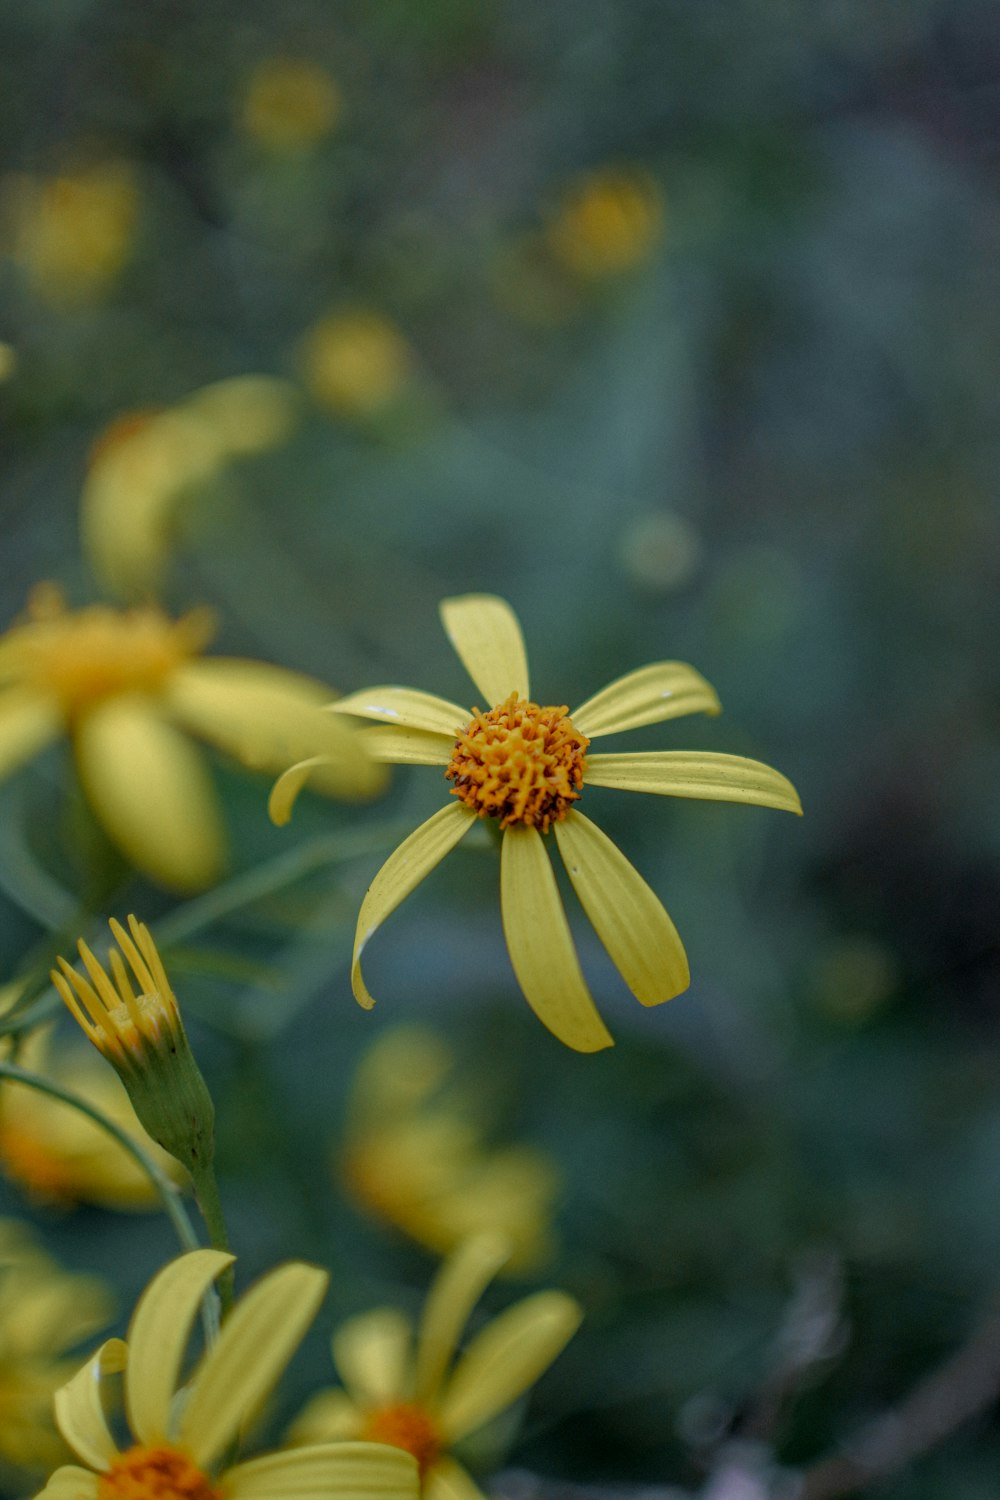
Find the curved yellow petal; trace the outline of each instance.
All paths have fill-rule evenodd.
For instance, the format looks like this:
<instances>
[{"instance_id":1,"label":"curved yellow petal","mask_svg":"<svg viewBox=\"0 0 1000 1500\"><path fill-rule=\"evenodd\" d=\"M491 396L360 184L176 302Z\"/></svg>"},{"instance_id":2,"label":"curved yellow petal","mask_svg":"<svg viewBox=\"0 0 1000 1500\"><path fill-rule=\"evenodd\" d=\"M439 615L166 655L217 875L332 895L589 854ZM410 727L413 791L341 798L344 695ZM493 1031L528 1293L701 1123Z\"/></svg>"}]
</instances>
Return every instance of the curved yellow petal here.
<instances>
[{"instance_id":1,"label":"curved yellow petal","mask_svg":"<svg viewBox=\"0 0 1000 1500\"><path fill-rule=\"evenodd\" d=\"M801 813L801 803L795 788L783 775L765 764L738 756L711 752L656 751L631 754L603 754L588 756L585 763L585 784L681 797L739 802Z\"/></svg>"},{"instance_id":2,"label":"curved yellow petal","mask_svg":"<svg viewBox=\"0 0 1000 1500\"><path fill-rule=\"evenodd\" d=\"M363 690L338 699L329 705L330 712L379 721L405 728L420 729L448 736L452 742L471 719L470 710L428 693L413 689L386 685Z\"/></svg>"},{"instance_id":3,"label":"curved yellow petal","mask_svg":"<svg viewBox=\"0 0 1000 1500\"><path fill-rule=\"evenodd\" d=\"M426 1405L433 1403L471 1312L489 1283L509 1258L511 1246L502 1235L485 1233L468 1238L442 1265L429 1292L419 1326L416 1359L415 1397Z\"/></svg>"},{"instance_id":4,"label":"curved yellow petal","mask_svg":"<svg viewBox=\"0 0 1000 1500\"><path fill-rule=\"evenodd\" d=\"M239 456L261 452L276 447L289 436L300 413L301 395L290 381L267 375L252 374L225 378L197 390L184 404L209 426L217 443L226 455Z\"/></svg>"},{"instance_id":5,"label":"curved yellow petal","mask_svg":"<svg viewBox=\"0 0 1000 1500\"><path fill-rule=\"evenodd\" d=\"M446 599L440 604L440 616L451 643L476 686L487 700L483 707L487 709L502 703L513 691L526 700L529 696L529 673L524 643L517 617L504 599L492 595L473 594Z\"/></svg>"},{"instance_id":6,"label":"curved yellow petal","mask_svg":"<svg viewBox=\"0 0 1000 1500\"><path fill-rule=\"evenodd\" d=\"M225 1493L229 1500L342 1500L418 1500L420 1492L419 1472L416 1460L404 1450L383 1444L356 1442L339 1442L288 1450L238 1465L225 1475Z\"/></svg>"},{"instance_id":7,"label":"curved yellow petal","mask_svg":"<svg viewBox=\"0 0 1000 1500\"><path fill-rule=\"evenodd\" d=\"M381 1308L350 1318L338 1327L332 1341L333 1360L348 1393L360 1406L378 1406L409 1397L409 1373L412 1343L412 1326L407 1316L395 1308Z\"/></svg>"},{"instance_id":8,"label":"curved yellow petal","mask_svg":"<svg viewBox=\"0 0 1000 1500\"><path fill-rule=\"evenodd\" d=\"M142 1443L155 1444L167 1438L170 1411L193 1322L203 1298L213 1282L234 1260L234 1256L217 1250L201 1249L177 1257L154 1277L137 1304L128 1332L130 1359L125 1381L126 1410L133 1435Z\"/></svg>"},{"instance_id":9,"label":"curved yellow petal","mask_svg":"<svg viewBox=\"0 0 1000 1500\"><path fill-rule=\"evenodd\" d=\"M108 1426L101 1399L101 1381L109 1374L120 1372L126 1365L128 1350L121 1339L112 1339L105 1342L68 1383L56 1391L54 1399L55 1419L60 1432L79 1458L96 1470L104 1470L118 1451Z\"/></svg>"},{"instance_id":10,"label":"curved yellow petal","mask_svg":"<svg viewBox=\"0 0 1000 1500\"><path fill-rule=\"evenodd\" d=\"M588 739L627 730L696 712L719 714L720 704L715 691L700 674L688 665L680 662L659 662L641 668L619 678L589 699L570 715L574 724Z\"/></svg>"},{"instance_id":11,"label":"curved yellow petal","mask_svg":"<svg viewBox=\"0 0 1000 1500\"><path fill-rule=\"evenodd\" d=\"M216 879L224 860L224 837L213 788L200 754L161 715L156 704L140 694L113 697L86 713L77 727L74 740L79 771L86 793L111 838L134 865L168 888L184 891L200 889Z\"/></svg>"},{"instance_id":12,"label":"curved yellow petal","mask_svg":"<svg viewBox=\"0 0 1000 1500\"><path fill-rule=\"evenodd\" d=\"M521 989L538 1018L559 1039L576 1051L593 1052L614 1044L601 1019L581 973L549 858L541 836L535 828L514 826L504 833L501 863L501 903L504 932L510 957Z\"/></svg>"},{"instance_id":13,"label":"curved yellow petal","mask_svg":"<svg viewBox=\"0 0 1000 1500\"><path fill-rule=\"evenodd\" d=\"M311 679L265 663L239 659L207 658L189 662L172 674L166 700L175 720L251 769L276 773L309 756L325 757L325 769L311 777L312 786L331 795L349 798L368 798L385 787L386 773L367 752L358 730L325 711L330 691Z\"/></svg>"},{"instance_id":14,"label":"curved yellow petal","mask_svg":"<svg viewBox=\"0 0 1000 1500\"><path fill-rule=\"evenodd\" d=\"M0 778L10 775L58 736L62 727L62 719L55 701L41 695L12 688L0 693Z\"/></svg>"},{"instance_id":15,"label":"curved yellow petal","mask_svg":"<svg viewBox=\"0 0 1000 1500\"><path fill-rule=\"evenodd\" d=\"M325 1294L328 1278L325 1270L295 1262L278 1267L250 1289L237 1303L224 1324L218 1341L204 1356L195 1373L179 1424L178 1441L189 1448L195 1462L203 1468L212 1464L234 1438L244 1417L253 1412L271 1391L314 1318Z\"/></svg>"},{"instance_id":16,"label":"curved yellow petal","mask_svg":"<svg viewBox=\"0 0 1000 1500\"><path fill-rule=\"evenodd\" d=\"M363 1007L371 1008L375 1001L365 986L361 969L361 957L364 947L381 924L423 879L470 830L476 820L476 814L459 802L451 802L418 827L388 858L376 875L365 896L359 913L352 960L351 982L354 996Z\"/></svg>"},{"instance_id":17,"label":"curved yellow petal","mask_svg":"<svg viewBox=\"0 0 1000 1500\"><path fill-rule=\"evenodd\" d=\"M314 774L320 775L330 764L330 758L325 756L313 756L291 766L277 780L271 790L268 801L268 813L271 820L276 826L285 826L290 820L299 795Z\"/></svg>"},{"instance_id":18,"label":"curved yellow petal","mask_svg":"<svg viewBox=\"0 0 1000 1500\"><path fill-rule=\"evenodd\" d=\"M470 1345L452 1375L440 1413L441 1425L449 1441L456 1441L485 1424L519 1398L553 1362L579 1327L583 1312L573 1298L559 1291L544 1291L520 1301L486 1326Z\"/></svg>"},{"instance_id":19,"label":"curved yellow petal","mask_svg":"<svg viewBox=\"0 0 1000 1500\"><path fill-rule=\"evenodd\" d=\"M71 1465L66 1465L56 1470L50 1477L44 1488L37 1496L35 1500L97 1500L98 1490L98 1476L93 1472Z\"/></svg>"},{"instance_id":20,"label":"curved yellow petal","mask_svg":"<svg viewBox=\"0 0 1000 1500\"><path fill-rule=\"evenodd\" d=\"M421 1500L486 1500L485 1495L474 1482L468 1472L450 1456L446 1455L437 1460L424 1479Z\"/></svg>"},{"instance_id":21,"label":"curved yellow petal","mask_svg":"<svg viewBox=\"0 0 1000 1500\"><path fill-rule=\"evenodd\" d=\"M557 843L571 882L595 930L632 993L646 1006L662 1003L686 989L691 979L686 955L677 931L663 904L609 837L574 808L564 820L553 825Z\"/></svg>"},{"instance_id":22,"label":"curved yellow petal","mask_svg":"<svg viewBox=\"0 0 1000 1500\"><path fill-rule=\"evenodd\" d=\"M455 745L455 736L411 727L379 727L361 730L366 749L373 758L381 762L405 764L446 765L451 758Z\"/></svg>"}]
</instances>

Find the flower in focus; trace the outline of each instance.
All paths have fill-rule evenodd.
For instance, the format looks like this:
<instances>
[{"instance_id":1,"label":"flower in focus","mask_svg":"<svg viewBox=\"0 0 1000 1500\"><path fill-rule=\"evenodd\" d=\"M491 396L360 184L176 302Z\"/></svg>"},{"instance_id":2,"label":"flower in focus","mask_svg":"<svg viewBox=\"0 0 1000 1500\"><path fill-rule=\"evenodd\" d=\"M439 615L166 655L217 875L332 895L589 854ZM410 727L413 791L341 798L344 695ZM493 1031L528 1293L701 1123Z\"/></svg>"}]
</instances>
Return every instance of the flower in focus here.
<instances>
[{"instance_id":1,"label":"flower in focus","mask_svg":"<svg viewBox=\"0 0 1000 1500\"><path fill-rule=\"evenodd\" d=\"M325 138L335 127L342 111L342 100L336 83L322 67L304 60L277 57L261 62L250 77L242 105L241 124L246 134L258 144L274 151L294 151L306 148Z\"/></svg>"},{"instance_id":2,"label":"flower in focus","mask_svg":"<svg viewBox=\"0 0 1000 1500\"><path fill-rule=\"evenodd\" d=\"M234 1259L216 1250L196 1250L173 1260L152 1280L134 1311L126 1342L110 1339L55 1396L56 1421L65 1439L87 1468L69 1464L55 1471L42 1493L49 1500L223 1500L338 1500L355 1500L360 1493L373 1500L416 1500L417 1474L412 1461L371 1444L318 1445L250 1460L218 1473L243 1425L270 1393L316 1314L328 1280L323 1270L292 1262L269 1273L243 1296L227 1319L217 1342L206 1351L181 1393L176 1389L196 1312L214 1280ZM130 1444L119 1449L104 1416L100 1390L105 1376L123 1371Z\"/></svg>"},{"instance_id":3,"label":"flower in focus","mask_svg":"<svg viewBox=\"0 0 1000 1500\"><path fill-rule=\"evenodd\" d=\"M138 186L133 168L124 162L102 162L47 178L19 175L8 178L2 188L2 212L6 230L4 237L10 257L21 266L38 293L51 304L72 304L99 296L117 278L130 253L138 211Z\"/></svg>"},{"instance_id":4,"label":"flower in focus","mask_svg":"<svg viewBox=\"0 0 1000 1500\"><path fill-rule=\"evenodd\" d=\"M519 1272L534 1268L551 1255L553 1202L559 1186L554 1163L543 1153L528 1146L488 1147L472 1099L451 1086L456 1057L434 1033L416 1026L396 1028L374 1043L356 1075L339 1166L346 1190L365 1211L400 1230L436 1254L445 1255L474 1232L490 1230L501 1233L511 1246L509 1270Z\"/></svg>"},{"instance_id":5,"label":"flower in focus","mask_svg":"<svg viewBox=\"0 0 1000 1500\"><path fill-rule=\"evenodd\" d=\"M81 531L84 550L97 578L114 596L131 600L151 597L158 589L171 548L179 504L196 488L242 457L276 447L288 438L297 417L298 399L291 383L264 375L244 375L212 383L166 409L125 413L105 428L93 447L81 498Z\"/></svg>"},{"instance_id":6,"label":"flower in focus","mask_svg":"<svg viewBox=\"0 0 1000 1500\"><path fill-rule=\"evenodd\" d=\"M301 346L300 357L305 385L315 400L338 416L363 419L378 415L402 392L413 372L413 356L409 345L398 329L380 314L362 309L349 309L325 316L308 330Z\"/></svg>"},{"instance_id":7,"label":"flower in focus","mask_svg":"<svg viewBox=\"0 0 1000 1500\"><path fill-rule=\"evenodd\" d=\"M583 908L628 987L644 1006L664 1002L685 989L690 977L684 949L664 906L619 849L577 806L585 786L746 803L801 813L799 797L786 777L760 762L726 754L682 751L589 754L592 739L697 712L718 713L717 694L693 668L680 662L657 662L617 679L570 714L567 706L542 706L530 700L527 662L519 624L506 602L491 595L469 595L442 602L443 624L461 660L490 708L470 711L421 691L387 685L355 693L332 705L334 711L386 724L369 739L369 750L390 762L439 765L453 784L451 800L404 841L378 872L362 902L351 965L354 996L366 1009L374 1003L361 974L361 953L380 924L482 817L494 820L502 833L501 906L506 945L521 989L539 1019L566 1045L585 1053L613 1045L580 969L544 839L551 833ZM287 822L296 796L315 770L305 762L286 771L271 793L270 814L277 823Z\"/></svg>"},{"instance_id":8,"label":"flower in focus","mask_svg":"<svg viewBox=\"0 0 1000 1500\"><path fill-rule=\"evenodd\" d=\"M363 1438L405 1449L419 1461L425 1500L473 1500L481 1493L450 1453L451 1447L485 1426L515 1403L555 1360L578 1328L583 1313L574 1299L559 1291L541 1291L511 1306L478 1332L456 1360L457 1346L473 1308L506 1257L507 1248L500 1237L484 1234L466 1241L441 1268L429 1292L416 1334L406 1314L387 1307L350 1319L333 1336L333 1357L346 1389L320 1392L309 1404L291 1431L292 1442Z\"/></svg>"},{"instance_id":9,"label":"flower in focus","mask_svg":"<svg viewBox=\"0 0 1000 1500\"><path fill-rule=\"evenodd\" d=\"M225 863L225 838L215 793L202 755L186 736L197 734L252 769L278 771L302 753L327 755L317 786L330 795L357 799L374 795L384 783L384 771L369 758L360 739L320 710L329 692L307 677L256 661L201 656L211 631L207 614L198 611L174 622L153 606L121 610L103 604L68 611L54 590L35 591L27 617L0 637L0 776L8 776L62 734L70 737L83 789L108 835L135 867L170 889L185 891L210 885Z\"/></svg>"},{"instance_id":10,"label":"flower in focus","mask_svg":"<svg viewBox=\"0 0 1000 1500\"><path fill-rule=\"evenodd\" d=\"M17 1467L40 1470L62 1461L66 1450L53 1422L52 1396L76 1366L64 1358L67 1352L109 1321L112 1311L109 1295L97 1278L65 1272L37 1247L24 1228L10 1220L0 1221L0 1460Z\"/></svg>"},{"instance_id":11,"label":"flower in focus","mask_svg":"<svg viewBox=\"0 0 1000 1500\"><path fill-rule=\"evenodd\" d=\"M546 237L550 252L557 261L579 276L595 279L629 270L648 257L662 234L664 211L662 192L654 178L638 167L607 167L583 177L567 193L547 226Z\"/></svg>"}]
</instances>

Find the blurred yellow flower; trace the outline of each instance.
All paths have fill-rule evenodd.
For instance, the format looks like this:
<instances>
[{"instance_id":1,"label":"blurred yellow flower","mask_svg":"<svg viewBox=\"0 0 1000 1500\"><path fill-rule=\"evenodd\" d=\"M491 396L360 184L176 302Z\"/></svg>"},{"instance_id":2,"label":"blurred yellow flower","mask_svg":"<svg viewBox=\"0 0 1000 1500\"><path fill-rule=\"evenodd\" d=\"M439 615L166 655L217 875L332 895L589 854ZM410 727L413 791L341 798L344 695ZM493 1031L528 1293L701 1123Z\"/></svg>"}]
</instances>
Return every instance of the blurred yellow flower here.
<instances>
[{"instance_id":1,"label":"blurred yellow flower","mask_svg":"<svg viewBox=\"0 0 1000 1500\"><path fill-rule=\"evenodd\" d=\"M481 1493L448 1450L507 1410L539 1379L576 1332L583 1313L574 1299L560 1291L541 1291L508 1308L479 1332L456 1360L457 1345L477 1301L504 1261L508 1248L499 1236L484 1234L469 1239L442 1265L428 1295L417 1331L403 1312L386 1307L348 1320L333 1336L333 1358L346 1389L321 1392L309 1403L291 1432L293 1443L359 1437L402 1448L414 1455L421 1467L423 1500L475 1500Z\"/></svg>"},{"instance_id":2,"label":"blurred yellow flower","mask_svg":"<svg viewBox=\"0 0 1000 1500\"><path fill-rule=\"evenodd\" d=\"M573 272L588 278L597 278L629 270L648 257L662 235L664 215L663 193L654 178L639 167L606 167L583 177L566 193L546 228L547 243L554 258Z\"/></svg>"},{"instance_id":3,"label":"blurred yellow flower","mask_svg":"<svg viewBox=\"0 0 1000 1500\"><path fill-rule=\"evenodd\" d=\"M506 945L521 989L539 1019L567 1046L587 1053L613 1044L580 970L544 838L551 831L582 907L630 990L643 1005L661 1004L687 987L690 975L681 939L659 899L612 841L575 807L585 785L684 797L741 802L801 813L799 797L786 777L760 762L726 754L682 751L589 754L590 740L696 712L719 713L717 694L693 668L680 662L656 662L617 679L570 714L567 706L542 706L530 700L528 667L520 626L508 604L493 595L470 595L443 601L441 615L452 645L490 708L469 710L422 691L385 685L349 695L331 706L336 712L385 723L367 742L372 753L392 762L444 767L454 798L405 840L377 873L360 908L351 967L354 996L366 1009L374 1003L361 975L361 954L383 921L481 818L494 819L502 833L501 906ZM278 824L288 821L296 795L321 765L304 762L283 774L271 794L270 814Z\"/></svg>"},{"instance_id":4,"label":"blurred yellow flower","mask_svg":"<svg viewBox=\"0 0 1000 1500\"><path fill-rule=\"evenodd\" d=\"M17 366L17 353L10 343L0 342L0 382L6 381L15 373Z\"/></svg>"},{"instance_id":5,"label":"blurred yellow flower","mask_svg":"<svg viewBox=\"0 0 1000 1500\"><path fill-rule=\"evenodd\" d=\"M376 1042L360 1065L354 1084L339 1164L346 1190L365 1211L397 1228L436 1254L447 1254L472 1233L489 1230L501 1233L512 1247L508 1268L516 1273L535 1268L551 1255L553 1202L558 1190L558 1175L553 1162L542 1152L527 1146L490 1147L484 1138L481 1120L468 1093L455 1084L455 1054L433 1033L415 1025L395 1028Z\"/></svg>"},{"instance_id":6,"label":"blurred yellow flower","mask_svg":"<svg viewBox=\"0 0 1000 1500\"><path fill-rule=\"evenodd\" d=\"M52 304L75 303L100 295L117 278L131 251L140 197L134 169L126 162L112 161L65 171L57 176L41 178L23 174L7 178L0 191L2 217L5 224L4 242L12 259L19 264L38 293Z\"/></svg>"},{"instance_id":7,"label":"blurred yellow flower","mask_svg":"<svg viewBox=\"0 0 1000 1500\"><path fill-rule=\"evenodd\" d=\"M409 345L399 330L383 315L362 309L347 309L327 315L308 330L301 344L300 359L305 385L316 402L342 417L363 418L377 415L401 393L413 373L413 356Z\"/></svg>"},{"instance_id":8,"label":"blurred yellow flower","mask_svg":"<svg viewBox=\"0 0 1000 1500\"><path fill-rule=\"evenodd\" d=\"M293 672L255 661L201 656L212 629L204 611L173 621L152 606L120 611L104 604L68 611L55 590L45 589L34 594L27 618L0 636L0 776L9 775L60 735L69 735L85 793L109 836L136 867L171 890L199 889L214 880L224 863L225 841L219 809L204 758L186 736L196 734L253 769L277 771L303 751L328 754L319 784L329 795L353 798L373 796L384 783L384 770L371 761L358 734L349 734L320 708L330 694L320 684Z\"/></svg>"},{"instance_id":9,"label":"blurred yellow flower","mask_svg":"<svg viewBox=\"0 0 1000 1500\"><path fill-rule=\"evenodd\" d=\"M316 1314L326 1288L326 1273L303 1263L289 1263L268 1274L244 1295L227 1319L217 1342L206 1352L181 1392L177 1389L188 1340L202 1298L234 1257L215 1250L195 1250L171 1262L151 1282L134 1311L126 1342L110 1339L55 1396L56 1423L85 1468L70 1464L55 1471L42 1493L49 1500L223 1500L339 1500L356 1500L360 1493L373 1500L417 1500L417 1468L404 1454L390 1455L374 1444L329 1444L252 1459L218 1473L243 1425L270 1393ZM120 1450L109 1428L100 1395L104 1377L123 1371L130 1444Z\"/></svg>"},{"instance_id":10,"label":"blurred yellow flower","mask_svg":"<svg viewBox=\"0 0 1000 1500\"><path fill-rule=\"evenodd\" d=\"M298 150L310 146L326 137L336 125L342 113L342 99L338 87L327 71L315 63L287 57L275 57L261 62L250 76L242 105L241 124L246 134L259 144L274 151Z\"/></svg>"},{"instance_id":11,"label":"blurred yellow flower","mask_svg":"<svg viewBox=\"0 0 1000 1500\"><path fill-rule=\"evenodd\" d=\"M65 1360L65 1353L109 1321L113 1311L106 1289L96 1278L65 1272L36 1246L25 1228L13 1221L0 1219L0 1459L14 1466L38 1471L61 1461L66 1451L52 1419L53 1394L75 1368L74 1362Z\"/></svg>"}]
</instances>

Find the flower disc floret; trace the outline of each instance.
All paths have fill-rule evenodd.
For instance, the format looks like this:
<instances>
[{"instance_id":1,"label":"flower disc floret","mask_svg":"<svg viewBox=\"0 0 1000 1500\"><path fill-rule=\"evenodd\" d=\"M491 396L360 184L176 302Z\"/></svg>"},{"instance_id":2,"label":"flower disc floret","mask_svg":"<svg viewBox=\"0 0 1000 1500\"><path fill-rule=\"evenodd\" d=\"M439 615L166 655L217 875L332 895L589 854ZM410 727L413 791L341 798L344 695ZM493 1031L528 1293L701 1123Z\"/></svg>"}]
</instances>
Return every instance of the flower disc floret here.
<instances>
[{"instance_id":1,"label":"flower disc floret","mask_svg":"<svg viewBox=\"0 0 1000 1500\"><path fill-rule=\"evenodd\" d=\"M480 816L497 818L502 831L518 823L547 832L552 824L565 818L583 785L585 754L590 742L573 724L566 706L541 706L514 693L486 714L475 708L469 724L460 732L445 777L455 783L452 794Z\"/></svg>"},{"instance_id":2,"label":"flower disc floret","mask_svg":"<svg viewBox=\"0 0 1000 1500\"><path fill-rule=\"evenodd\" d=\"M134 1446L116 1458L108 1470L99 1476L97 1488L98 1500L221 1500L222 1492L211 1484L207 1476L185 1455L174 1448Z\"/></svg>"},{"instance_id":3,"label":"flower disc floret","mask_svg":"<svg viewBox=\"0 0 1000 1500\"><path fill-rule=\"evenodd\" d=\"M427 1412L415 1403L399 1402L379 1408L369 1413L359 1435L362 1440L377 1442L404 1449L416 1458L422 1478L438 1459L444 1446L438 1426Z\"/></svg>"}]
</instances>

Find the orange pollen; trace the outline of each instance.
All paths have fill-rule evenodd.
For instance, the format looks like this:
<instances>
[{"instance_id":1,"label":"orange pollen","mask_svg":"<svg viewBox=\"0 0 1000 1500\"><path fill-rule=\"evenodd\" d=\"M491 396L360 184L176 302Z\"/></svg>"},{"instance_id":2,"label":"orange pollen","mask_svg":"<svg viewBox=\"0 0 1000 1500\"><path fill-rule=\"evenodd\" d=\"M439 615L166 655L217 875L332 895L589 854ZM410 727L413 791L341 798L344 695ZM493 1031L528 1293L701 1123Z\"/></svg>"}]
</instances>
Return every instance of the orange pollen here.
<instances>
[{"instance_id":1,"label":"orange pollen","mask_svg":"<svg viewBox=\"0 0 1000 1500\"><path fill-rule=\"evenodd\" d=\"M98 1477L97 1500L222 1500L222 1490L213 1486L206 1475L184 1454L172 1448L135 1446L117 1457L108 1470Z\"/></svg>"},{"instance_id":2,"label":"orange pollen","mask_svg":"<svg viewBox=\"0 0 1000 1500\"><path fill-rule=\"evenodd\" d=\"M552 823L564 819L583 786L585 757L590 741L575 728L565 707L542 707L515 694L485 714L474 708L472 721L460 733L445 775L455 783L452 793L481 816L499 819L501 830L518 823L548 832Z\"/></svg>"},{"instance_id":3,"label":"orange pollen","mask_svg":"<svg viewBox=\"0 0 1000 1500\"><path fill-rule=\"evenodd\" d=\"M442 1447L442 1441L436 1425L424 1410L415 1404L400 1403L370 1411L359 1437L363 1440L391 1445L406 1450L417 1460L422 1478L439 1457Z\"/></svg>"}]
</instances>

